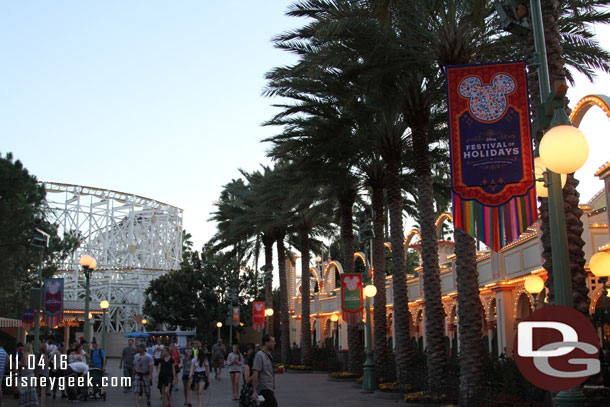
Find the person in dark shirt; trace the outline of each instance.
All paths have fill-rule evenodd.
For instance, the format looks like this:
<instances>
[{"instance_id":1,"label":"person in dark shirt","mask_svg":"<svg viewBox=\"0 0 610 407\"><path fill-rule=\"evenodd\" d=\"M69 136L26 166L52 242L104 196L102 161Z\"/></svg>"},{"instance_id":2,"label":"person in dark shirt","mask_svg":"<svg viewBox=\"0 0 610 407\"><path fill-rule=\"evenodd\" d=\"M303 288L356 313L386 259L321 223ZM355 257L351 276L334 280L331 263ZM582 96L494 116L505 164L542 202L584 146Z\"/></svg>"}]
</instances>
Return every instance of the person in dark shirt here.
<instances>
[{"instance_id":1,"label":"person in dark shirt","mask_svg":"<svg viewBox=\"0 0 610 407\"><path fill-rule=\"evenodd\" d=\"M163 402L163 407L167 407L171 406L171 395L172 385L175 381L175 377L176 373L175 368L175 362L170 353L168 347L162 349L161 357L158 366L158 371L157 380L158 386L162 394Z\"/></svg>"}]
</instances>

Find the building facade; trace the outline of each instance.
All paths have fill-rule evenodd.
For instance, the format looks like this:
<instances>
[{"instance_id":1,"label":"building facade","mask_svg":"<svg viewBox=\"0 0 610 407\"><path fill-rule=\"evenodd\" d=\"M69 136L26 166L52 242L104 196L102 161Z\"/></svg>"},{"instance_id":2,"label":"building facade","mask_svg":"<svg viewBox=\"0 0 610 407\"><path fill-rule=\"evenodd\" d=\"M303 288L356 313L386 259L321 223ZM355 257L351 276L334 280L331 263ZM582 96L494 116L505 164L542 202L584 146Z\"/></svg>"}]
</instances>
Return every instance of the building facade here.
<instances>
[{"instance_id":1,"label":"building facade","mask_svg":"<svg viewBox=\"0 0 610 407\"><path fill-rule=\"evenodd\" d=\"M534 273L546 279L546 271L542 266L542 244L540 238L540 224L538 221L524 234L498 252L486 251L478 252L477 261L480 289L480 299L485 313L481 323L481 335L490 354L497 355L504 353L511 355L517 324L534 310L534 297L524 289L524 279ZM337 261L327 260L312 268L312 288L317 282L318 290L310 295L311 315L310 321L314 342L322 346L328 338L332 338L339 348L347 349L347 325L341 318L341 291L337 283L342 272L341 266ZM588 276L587 283L591 300L590 313L605 306L602 283L592 275L588 268L588 259L598 251L610 251L607 207L610 188L601 191L586 204L581 206L583 213L581 220L584 226L583 237ZM455 268L454 241L440 239L439 244L439 258L442 300L445 312L445 333L450 352L459 351L457 337L457 297ZM409 304L411 315L411 334L423 349L426 345L425 318L425 307L423 291L423 280L419 277L421 266L407 280ZM299 278L293 268L289 274L291 293L291 343L300 344L301 320L301 296ZM394 313L393 278L389 275L386 279L386 310L389 342L393 345ZM412 230L404 241L407 247L419 252L421 243L417 242L418 230ZM437 221L438 236L442 236L443 222L452 222L451 214L443 214ZM605 186L610 185L604 177L608 177L610 166L609 162L596 174L605 181ZM610 340L610 326L599 329L600 339ZM546 289L536 298L539 305L546 303ZM339 315L339 321L331 322L332 314ZM363 257L358 252L355 257ZM610 306L610 297L606 300Z\"/></svg>"}]
</instances>

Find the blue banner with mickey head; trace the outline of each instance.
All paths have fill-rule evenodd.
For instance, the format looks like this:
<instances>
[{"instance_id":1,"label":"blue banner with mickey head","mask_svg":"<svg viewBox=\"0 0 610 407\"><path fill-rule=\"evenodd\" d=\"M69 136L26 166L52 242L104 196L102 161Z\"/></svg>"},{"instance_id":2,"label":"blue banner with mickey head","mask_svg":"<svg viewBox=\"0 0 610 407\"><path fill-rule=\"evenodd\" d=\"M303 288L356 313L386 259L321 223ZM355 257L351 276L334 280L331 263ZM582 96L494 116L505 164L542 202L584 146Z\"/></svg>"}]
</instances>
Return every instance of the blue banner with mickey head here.
<instances>
[{"instance_id":1,"label":"blue banner with mickey head","mask_svg":"<svg viewBox=\"0 0 610 407\"><path fill-rule=\"evenodd\" d=\"M449 114L450 144L454 221L455 225L497 250L514 239L536 220L536 203L534 183L533 160L527 82L524 62L501 63L446 67L446 71Z\"/></svg>"}]
</instances>

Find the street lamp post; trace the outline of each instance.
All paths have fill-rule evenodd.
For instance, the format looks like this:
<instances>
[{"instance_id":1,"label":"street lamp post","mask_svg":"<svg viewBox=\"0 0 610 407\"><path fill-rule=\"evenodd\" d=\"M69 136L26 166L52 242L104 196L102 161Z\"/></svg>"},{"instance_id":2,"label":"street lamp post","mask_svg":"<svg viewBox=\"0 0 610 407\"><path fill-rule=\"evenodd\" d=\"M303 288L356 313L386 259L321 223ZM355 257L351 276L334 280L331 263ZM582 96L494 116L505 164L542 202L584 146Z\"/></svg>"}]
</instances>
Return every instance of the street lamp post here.
<instances>
[{"instance_id":1,"label":"street lamp post","mask_svg":"<svg viewBox=\"0 0 610 407\"><path fill-rule=\"evenodd\" d=\"M42 311L44 306L43 301L43 289L42 266L45 248L48 248L49 244L50 235L38 228L34 228L34 236L30 244L33 247L40 249L39 257L39 261L37 273L37 277L39 286L37 290L32 289L32 294L38 297L33 301L38 305L35 313L35 328L34 351L37 355L39 351L40 335L40 320L42 316Z\"/></svg>"},{"instance_id":2,"label":"street lamp post","mask_svg":"<svg viewBox=\"0 0 610 407\"><path fill-rule=\"evenodd\" d=\"M106 314L107 310L109 307L109 302L105 300L102 300L99 305L103 312L102 331L102 349L106 349L105 345L106 343Z\"/></svg>"},{"instance_id":3,"label":"street lamp post","mask_svg":"<svg viewBox=\"0 0 610 407\"><path fill-rule=\"evenodd\" d=\"M89 345L90 341L90 323L89 308L90 286L90 275L97 265L96 260L92 257L88 255L82 255L80 258L80 265L82 266L86 281L85 282L85 291L84 330L84 334L85 340Z\"/></svg>"},{"instance_id":4,"label":"street lamp post","mask_svg":"<svg viewBox=\"0 0 610 407\"><path fill-rule=\"evenodd\" d=\"M269 318L273 317L274 313L274 312L273 308L266 308L265 311L265 319L266 325L265 323L266 328L268 327L267 318ZM273 334L269 332L267 328L267 333L269 334Z\"/></svg>"},{"instance_id":5,"label":"street lamp post","mask_svg":"<svg viewBox=\"0 0 610 407\"><path fill-rule=\"evenodd\" d=\"M363 365L363 377L362 392L373 392L377 387L377 383L374 360L372 350L372 319L370 313L370 299L376 295L377 289L372 283L371 274L367 269L371 270L372 264L370 261L372 255L367 259L366 251L371 247L371 240L375 237L373 228L371 224L372 218L372 213L368 213L366 210L361 213L361 220L359 240L365 244L365 270L363 274L363 278L366 313L365 333L366 337L366 346L365 361Z\"/></svg>"},{"instance_id":6,"label":"street lamp post","mask_svg":"<svg viewBox=\"0 0 610 407\"><path fill-rule=\"evenodd\" d=\"M531 275L525 278L524 285L525 289L528 293L532 294L534 301L533 303L534 311L537 309L537 298L540 293L544 288L544 280L540 276L536 275Z\"/></svg>"},{"instance_id":7,"label":"street lamp post","mask_svg":"<svg viewBox=\"0 0 610 407\"><path fill-rule=\"evenodd\" d=\"M535 48L536 52L535 56L536 60L542 105L548 111L553 111L553 116L550 122L549 129L538 145L541 159L547 168L546 177L548 192L549 222L551 239L554 289L555 304L564 306L573 307L571 280L569 265L569 257L563 197L560 174L568 174L575 171L583 165L589 152L584 136L577 129L573 128L565 112L565 103L564 98L567 88L564 84L556 87L552 95L550 83L540 0L530 0L530 10ZM580 387L559 392L556 399L558 406L577 405L584 405L585 399ZM543 124L542 117L537 117L538 122ZM539 128L545 128L544 124ZM563 146L564 152L560 151Z\"/></svg>"},{"instance_id":8,"label":"street lamp post","mask_svg":"<svg viewBox=\"0 0 610 407\"><path fill-rule=\"evenodd\" d=\"M229 346L232 346L233 324L234 324L233 317L233 306L237 296L234 290L231 290L228 296L229 302L230 303L229 310Z\"/></svg>"},{"instance_id":9,"label":"street lamp post","mask_svg":"<svg viewBox=\"0 0 610 407\"><path fill-rule=\"evenodd\" d=\"M367 344L365 361L363 367L363 377L362 392L372 392L377 388L375 367L372 350L372 338L371 325L372 321L370 311L370 299L376 295L377 291L376 287L371 282L369 277L364 279L367 283L364 289L364 294L366 298L366 340ZM365 276L370 273L365 272Z\"/></svg>"},{"instance_id":10,"label":"street lamp post","mask_svg":"<svg viewBox=\"0 0 610 407\"><path fill-rule=\"evenodd\" d=\"M272 283L272 277L273 265L264 265L261 269L263 272L263 281L265 293L265 305L266 309L272 309L272 303L273 299L269 295L270 293L268 289L267 290L269 284ZM265 332L269 335L269 325L267 319L265 318ZM268 316L267 315L265 310L265 317Z\"/></svg>"},{"instance_id":11,"label":"street lamp post","mask_svg":"<svg viewBox=\"0 0 610 407\"><path fill-rule=\"evenodd\" d=\"M147 319L143 318L141 322L142 326L143 333L144 332L146 332L145 329L147 323Z\"/></svg>"},{"instance_id":12,"label":"street lamp post","mask_svg":"<svg viewBox=\"0 0 610 407\"><path fill-rule=\"evenodd\" d=\"M608 311L606 307L607 285L608 277L610 277L610 253L602 252L597 252L590 260L590 267L591 271L596 277L600 279L603 285L603 290L602 294L603 298L604 310L607 314Z\"/></svg>"},{"instance_id":13,"label":"street lamp post","mask_svg":"<svg viewBox=\"0 0 610 407\"><path fill-rule=\"evenodd\" d=\"M333 329L333 345L335 349L338 347L338 327L339 315L335 314L332 314L330 318L331 322L334 324Z\"/></svg>"},{"instance_id":14,"label":"street lamp post","mask_svg":"<svg viewBox=\"0 0 610 407\"><path fill-rule=\"evenodd\" d=\"M218 336L219 341L221 338L221 328L223 324L221 323L223 322L218 321L216 324L217 328Z\"/></svg>"}]
</instances>

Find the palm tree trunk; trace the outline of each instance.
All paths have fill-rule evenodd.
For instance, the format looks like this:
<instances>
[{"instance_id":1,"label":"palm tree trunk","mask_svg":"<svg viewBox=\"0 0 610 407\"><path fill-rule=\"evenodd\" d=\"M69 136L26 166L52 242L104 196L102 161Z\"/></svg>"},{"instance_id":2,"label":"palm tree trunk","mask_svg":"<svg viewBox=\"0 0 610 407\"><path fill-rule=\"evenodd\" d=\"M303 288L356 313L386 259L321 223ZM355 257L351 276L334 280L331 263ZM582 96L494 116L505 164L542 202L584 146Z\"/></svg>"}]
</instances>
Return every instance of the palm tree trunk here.
<instances>
[{"instance_id":1,"label":"palm tree trunk","mask_svg":"<svg viewBox=\"0 0 610 407\"><path fill-rule=\"evenodd\" d=\"M576 188L580 182L574 176L574 174L569 174L563 192L565 207L566 225L568 237L568 246L572 284L572 292L574 308L590 319L590 314L589 310L590 304L589 290L587 284L588 275L584 267L586 262L583 248L585 243L581 236L584 230L583 222L580 220L583 213L579 206L579 194Z\"/></svg>"},{"instance_id":2,"label":"palm tree trunk","mask_svg":"<svg viewBox=\"0 0 610 407\"><path fill-rule=\"evenodd\" d=\"M475 399L482 387L483 374L483 355L482 322L483 310L479 295L479 288L478 273L476 261L476 245L473 238L456 228L454 232L456 260L457 299L458 329L460 349L460 383L459 387L460 405L476 405Z\"/></svg>"},{"instance_id":3,"label":"palm tree trunk","mask_svg":"<svg viewBox=\"0 0 610 407\"><path fill-rule=\"evenodd\" d=\"M265 265L267 267L272 267L273 257L273 245L274 241L273 237L267 234L263 234L262 240L264 245ZM273 308L273 300L272 283L272 279L267 281L265 285L266 308ZM267 318L267 332L273 334L273 318Z\"/></svg>"},{"instance_id":4,"label":"palm tree trunk","mask_svg":"<svg viewBox=\"0 0 610 407\"><path fill-rule=\"evenodd\" d=\"M373 184L372 193L372 205L374 213L374 230L375 236L373 240L373 252L374 284L377 290L377 293L374 298L374 355L375 361L380 377L389 377L387 329L386 308L386 284L384 238L384 196L383 183Z\"/></svg>"},{"instance_id":5,"label":"palm tree trunk","mask_svg":"<svg viewBox=\"0 0 610 407\"><path fill-rule=\"evenodd\" d=\"M352 213L352 207L355 201L356 192L352 189L348 189L339 196L339 200L341 220L341 233L344 249L344 258L343 267L344 273L349 274L354 273L354 243ZM356 375L361 375L363 370L364 356L362 334L362 330L357 326L348 326L348 350L349 370Z\"/></svg>"},{"instance_id":6,"label":"palm tree trunk","mask_svg":"<svg viewBox=\"0 0 610 407\"><path fill-rule=\"evenodd\" d=\"M285 253L285 249L283 240L285 236L285 231L281 231L277 236L276 243L278 258L278 268L280 287L280 335L281 357L282 363L289 363L290 342L289 333L288 297L288 288L285 263L286 259Z\"/></svg>"},{"instance_id":7,"label":"palm tree trunk","mask_svg":"<svg viewBox=\"0 0 610 407\"><path fill-rule=\"evenodd\" d=\"M422 254L425 309L425 325L427 345L427 362L428 382L430 389L434 389L434 381L445 376L446 368L446 358L444 340L444 324L445 315L442 303L440 280L437 233L436 234L433 182L427 138L425 130L413 129L412 137L415 160L415 174L417 178L418 208L422 241Z\"/></svg>"},{"instance_id":8,"label":"palm tree trunk","mask_svg":"<svg viewBox=\"0 0 610 407\"><path fill-rule=\"evenodd\" d=\"M301 365L311 366L311 341L312 343L310 325L310 302L309 298L310 294L310 271L309 267L310 259L310 252L309 233L308 229L302 228L299 232L300 236L301 264L301 344Z\"/></svg>"},{"instance_id":9,"label":"palm tree trunk","mask_svg":"<svg viewBox=\"0 0 610 407\"><path fill-rule=\"evenodd\" d=\"M397 380L401 383L407 383L409 362L411 358L410 316L406 277L404 247L403 245L404 237L402 218L403 207L400 183L400 158L386 159L387 189L391 236L393 281L395 331L394 336L396 343L396 368Z\"/></svg>"}]
</instances>

